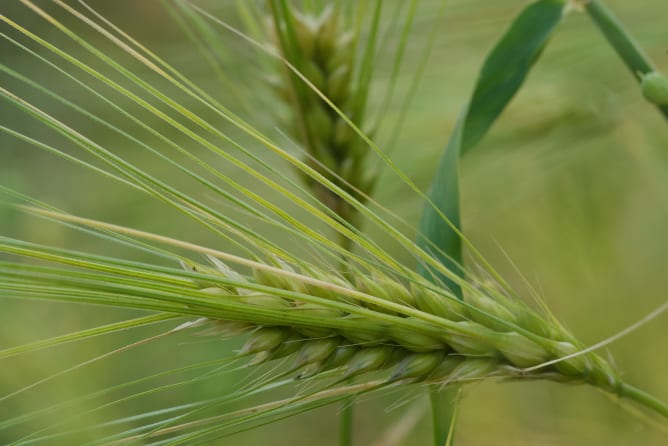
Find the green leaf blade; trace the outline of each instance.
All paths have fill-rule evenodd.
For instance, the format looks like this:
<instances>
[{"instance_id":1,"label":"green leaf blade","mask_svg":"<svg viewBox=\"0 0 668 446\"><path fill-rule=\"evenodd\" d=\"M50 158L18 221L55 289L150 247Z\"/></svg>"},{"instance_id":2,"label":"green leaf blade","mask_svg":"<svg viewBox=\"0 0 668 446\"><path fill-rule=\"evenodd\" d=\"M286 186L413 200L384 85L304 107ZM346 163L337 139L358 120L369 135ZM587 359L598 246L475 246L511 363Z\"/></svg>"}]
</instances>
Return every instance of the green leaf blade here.
<instances>
[{"instance_id":1,"label":"green leaf blade","mask_svg":"<svg viewBox=\"0 0 668 446\"><path fill-rule=\"evenodd\" d=\"M478 143L518 91L564 15L567 5L564 0L539 0L529 5L518 15L504 35L488 55L482 68L469 104L462 114L444 151L429 193L430 203L425 207L420 224L420 239L418 243L454 272L461 274L462 254L461 222L459 196L459 158ZM440 281L461 297L461 289L451 279L421 266L420 273ZM443 215L449 220L444 222Z\"/></svg>"},{"instance_id":2,"label":"green leaf blade","mask_svg":"<svg viewBox=\"0 0 668 446\"><path fill-rule=\"evenodd\" d=\"M501 113L523 84L530 70L539 57L552 34L564 15L566 4L561 0L540 0L530 5L523 10L486 58L477 81L465 122L461 152L464 153L477 144Z\"/></svg>"}]
</instances>

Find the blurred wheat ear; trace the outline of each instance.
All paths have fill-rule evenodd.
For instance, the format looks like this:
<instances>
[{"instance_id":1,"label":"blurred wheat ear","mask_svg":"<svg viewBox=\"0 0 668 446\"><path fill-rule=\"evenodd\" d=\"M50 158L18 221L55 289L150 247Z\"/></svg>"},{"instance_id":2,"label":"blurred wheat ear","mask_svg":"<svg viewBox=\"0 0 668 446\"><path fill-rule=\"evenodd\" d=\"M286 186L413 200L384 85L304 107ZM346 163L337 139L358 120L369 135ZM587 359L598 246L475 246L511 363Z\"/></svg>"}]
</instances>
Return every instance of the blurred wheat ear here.
<instances>
[{"instance_id":1,"label":"blurred wheat ear","mask_svg":"<svg viewBox=\"0 0 668 446\"><path fill-rule=\"evenodd\" d=\"M314 163L317 154L330 150L365 159L376 154L399 180L406 181L422 200L426 198L360 128L366 99L353 99L350 120L335 97L339 90L298 64L284 56L293 93L301 108L311 107L295 133L312 157L302 159L200 88L171 65L84 5L80 10L56 0L57 12L50 13L27 0L21 3L80 46L86 57L71 52L64 43L48 40L3 16L8 32L4 38L115 115L113 121L78 103L75 95L64 97L55 83L43 85L3 64L3 72L24 86L14 91L0 87L9 104L60 136L56 143L2 125L5 133L152 198L210 232L225 249L76 216L4 187L3 191L29 216L77 231L147 258L137 261L0 236L0 251L11 257L0 264L0 290L13 298L100 305L145 311L148 315L0 351L0 358L15 357L42 349L160 323L170 325L162 332L22 386L1 399L9 402L70 372L141 346L191 334L226 339L250 333L238 353L120 383L6 419L0 425L15 443L188 444L205 443L355 396L409 389L438 388L496 378L503 380L548 380L572 384L583 383L635 402L668 417L667 405L622 381L614 366L581 344L545 309L536 310L519 299L501 282L477 277L428 233L420 234L365 195L372 189L357 174L347 177L335 161ZM194 384L218 389L221 382L243 370L246 376L238 388L171 405L134 412L123 405ZM140 167L105 139L94 136L97 129L150 156L151 161L172 169L166 174ZM461 238L458 223L436 197L425 201L434 214L427 219ZM303 40L281 43L292 51L335 46L340 42L304 44L309 20L301 17L291 33ZM335 144L336 126L361 140L343 148ZM391 241L385 246L361 232L359 222L347 217L352 214L365 221L367 233L382 233ZM207 194L192 194L176 186L173 175L204 188ZM548 19L558 22L564 3L546 1ZM82 120L73 124L62 114L47 111L53 102ZM401 262L397 251L421 265L422 276ZM47 414L72 411L72 417L42 424ZM325 59L322 65L333 69L322 77L332 80L340 66ZM288 386L291 396L277 401L271 392ZM193 5L190 12L229 28ZM455 172L460 148L446 166ZM286 169L296 169L306 185L286 173ZM481 136L495 116L485 115ZM283 2L272 2L285 15L290 13ZM89 423L100 410L108 419ZM499 102L498 115L514 92ZM540 42L527 53L532 56L543 48ZM524 75L536 58L528 57ZM368 74L360 74L360 84L366 85ZM380 1L372 17L380 15ZM270 227L275 237L263 234Z\"/></svg>"}]
</instances>

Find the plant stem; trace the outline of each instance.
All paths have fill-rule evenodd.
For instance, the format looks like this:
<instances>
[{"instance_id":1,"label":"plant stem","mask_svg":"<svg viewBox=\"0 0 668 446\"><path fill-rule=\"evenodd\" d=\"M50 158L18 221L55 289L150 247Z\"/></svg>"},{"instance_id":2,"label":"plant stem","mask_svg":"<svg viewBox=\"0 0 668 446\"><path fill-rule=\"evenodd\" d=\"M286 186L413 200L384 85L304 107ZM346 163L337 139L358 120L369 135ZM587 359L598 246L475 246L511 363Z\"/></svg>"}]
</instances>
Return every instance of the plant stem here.
<instances>
[{"instance_id":1,"label":"plant stem","mask_svg":"<svg viewBox=\"0 0 668 446\"><path fill-rule=\"evenodd\" d=\"M345 399L342 403L342 409L340 414L339 427L339 446L352 446L352 435L353 413L354 396L353 398L352 396Z\"/></svg>"},{"instance_id":2,"label":"plant stem","mask_svg":"<svg viewBox=\"0 0 668 446\"><path fill-rule=\"evenodd\" d=\"M457 402L456 395L460 387L450 387L439 391L439 384L430 388L430 397L432 412L433 441L434 446L444 446L449 436L451 426L453 422L454 406Z\"/></svg>"},{"instance_id":3,"label":"plant stem","mask_svg":"<svg viewBox=\"0 0 668 446\"><path fill-rule=\"evenodd\" d=\"M588 14L604 35L608 41L630 70L639 83L642 79L642 75L655 71L655 69L651 61L634 39L626 30L623 25L606 5L600 0L589 0L585 6ZM668 119L668 106L657 105L661 113Z\"/></svg>"},{"instance_id":4,"label":"plant stem","mask_svg":"<svg viewBox=\"0 0 668 446\"><path fill-rule=\"evenodd\" d=\"M632 400L642 405L667 418L668 418L668 405L651 395L633 386L626 383L621 383L618 392L619 396Z\"/></svg>"}]
</instances>

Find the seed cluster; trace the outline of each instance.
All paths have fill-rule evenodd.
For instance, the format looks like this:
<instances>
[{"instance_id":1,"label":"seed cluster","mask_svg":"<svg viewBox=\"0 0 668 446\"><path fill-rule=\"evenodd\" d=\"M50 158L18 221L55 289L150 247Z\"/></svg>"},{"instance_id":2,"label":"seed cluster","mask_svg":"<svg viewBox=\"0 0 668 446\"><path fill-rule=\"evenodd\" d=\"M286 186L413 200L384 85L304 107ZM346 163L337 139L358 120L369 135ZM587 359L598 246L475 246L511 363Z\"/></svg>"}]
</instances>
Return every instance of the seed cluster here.
<instances>
[{"instance_id":1,"label":"seed cluster","mask_svg":"<svg viewBox=\"0 0 668 446\"><path fill-rule=\"evenodd\" d=\"M282 262L275 263L290 275L256 268L253 279L244 278L216 260L217 271L227 278L233 278L240 285L226 288L208 286L202 291L222 299L230 299L242 306L275 310L292 318L279 317L261 324L250 320L215 321L219 330L228 334L252 331L240 354L255 355L251 364L293 356L293 368L305 377L337 368L347 378L374 371L389 373L389 379L437 382L452 382L494 376L510 378L542 378L568 382L587 382L614 392L619 384L617 374L605 360L592 353L581 354L529 372L523 370L579 352L578 343L564 328L533 310L521 301L502 296L489 297L479 288L468 291L464 302L433 290L427 282L414 281L410 287L382 273L356 274L351 281L322 272L308 271L309 277L353 291L353 297L327 287L299 280L292 267ZM372 296L383 300L369 303L360 296ZM267 292L250 291L258 285L266 287ZM395 304L389 310L382 302Z\"/></svg>"}]
</instances>

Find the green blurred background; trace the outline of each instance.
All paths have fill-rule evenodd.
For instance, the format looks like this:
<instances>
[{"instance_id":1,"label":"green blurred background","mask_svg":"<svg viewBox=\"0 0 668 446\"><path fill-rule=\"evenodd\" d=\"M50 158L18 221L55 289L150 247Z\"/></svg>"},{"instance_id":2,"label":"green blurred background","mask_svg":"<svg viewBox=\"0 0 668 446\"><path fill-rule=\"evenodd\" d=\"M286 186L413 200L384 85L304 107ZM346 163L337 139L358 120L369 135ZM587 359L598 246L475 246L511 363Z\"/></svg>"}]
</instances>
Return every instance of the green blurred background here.
<instances>
[{"instance_id":1,"label":"green blurred background","mask_svg":"<svg viewBox=\"0 0 668 446\"><path fill-rule=\"evenodd\" d=\"M591 344L620 331L666 301L668 285L668 126L655 109L642 100L635 82L585 14L574 12L564 21L523 88L483 142L462 163L463 226L470 239L522 296L530 298L529 286L535 288L551 309L584 343ZM668 437L593 389L539 382L506 384L489 382L464 389L457 435L458 445L586 445L666 444ZM470 92L485 55L526 1L450 0L431 57L392 156L394 161L425 191L438 159L459 111ZM5 135L0 135L0 182L72 213L174 236L223 249L232 249L163 205ZM282 138L274 120L281 109L262 82L263 71L273 64L258 61L257 53L239 39L220 32L231 58L225 62L229 83L221 83L158 1L89 1L91 5L276 140ZM0 403L0 420L151 373L228 355L239 343L184 337L163 340L66 374ZM106 308L3 299L0 305L0 349L141 314ZM0 360L0 394L4 395L89 358L169 327L162 325ZM627 380L668 401L668 318L663 316L606 348ZM194 195L217 202L167 165L2 73L1 86L39 104L65 122L73 123L109 148ZM336 444L338 407L328 407L222 440L218 444ZM663 0L632 2L609 0L609 4L655 62L668 73L668 4ZM111 255L143 259L140 254L1 208L0 234ZM361 400L355 410L356 444L372 444L405 415L426 402L405 394L395 393ZM114 122L125 122L109 107L5 41L0 46L1 62ZM171 392L77 417L82 426L163 406L185 403L232 389L245 374L242 370L216 382L181 387ZM388 173L378 185L376 200L413 224L417 223L423 202ZM440 2L424 0L420 5L398 91L407 91ZM79 47L14 0L2 0L0 12L84 60L91 58ZM3 102L0 111L0 123L67 150L72 146ZM5 443L104 402L99 401L42 416L34 423L0 433L0 443ZM238 23L234 1L211 0L196 2L232 24ZM49 2L37 2L104 49L109 45ZM430 444L430 427L426 415L401 444ZM203 151L197 155L252 187L257 186L218 158ZM381 60L376 73L374 103L380 103L390 69ZM208 112L169 86L159 85L206 117ZM149 79L147 70L116 51L115 56ZM174 131L160 128L184 146L190 144ZM219 203L220 210L244 218L227 204ZM3 23L2 31L15 38L18 34ZM105 92L105 87L91 80L92 87ZM161 145L134 128L143 139ZM220 121L221 128L233 135L234 131ZM396 107L385 118L397 118Z\"/></svg>"}]
</instances>

